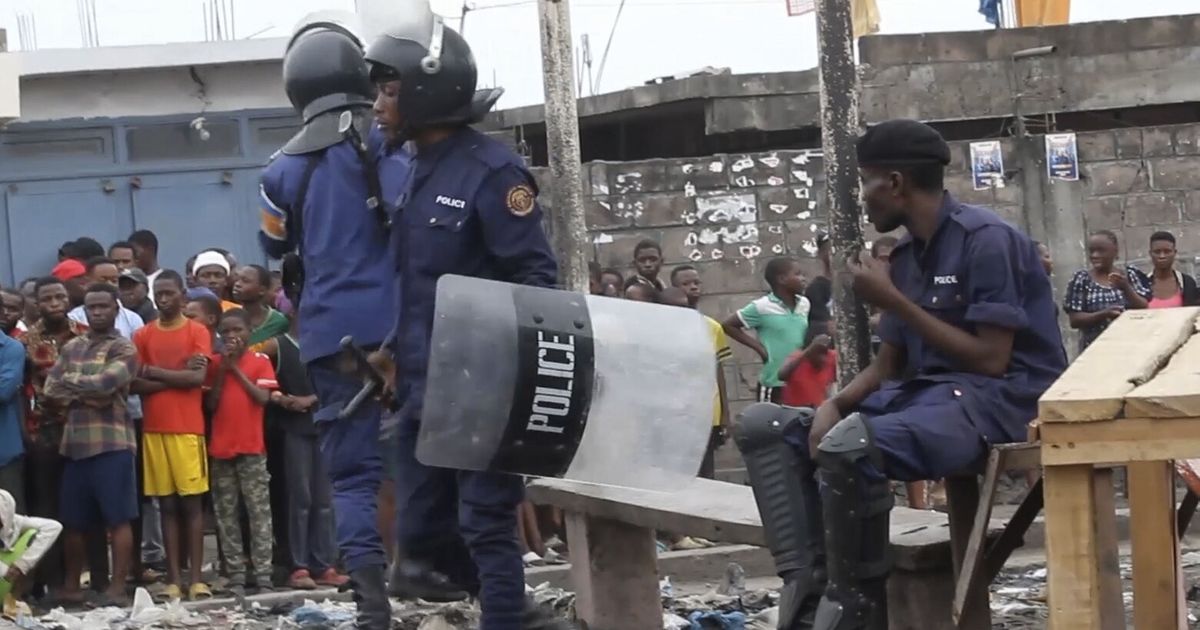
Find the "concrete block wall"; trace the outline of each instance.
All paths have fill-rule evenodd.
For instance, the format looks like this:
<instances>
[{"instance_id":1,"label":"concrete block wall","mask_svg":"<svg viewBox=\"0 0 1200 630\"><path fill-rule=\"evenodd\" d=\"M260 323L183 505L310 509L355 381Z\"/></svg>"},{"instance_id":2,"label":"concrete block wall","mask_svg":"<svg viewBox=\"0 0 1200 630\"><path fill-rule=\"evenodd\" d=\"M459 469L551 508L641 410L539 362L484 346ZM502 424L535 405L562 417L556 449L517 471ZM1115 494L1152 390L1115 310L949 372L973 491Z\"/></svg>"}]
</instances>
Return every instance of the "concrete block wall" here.
<instances>
[{"instance_id":1,"label":"concrete block wall","mask_svg":"<svg viewBox=\"0 0 1200 630\"><path fill-rule=\"evenodd\" d=\"M674 266L690 263L698 268L706 290L700 310L721 320L767 290L762 275L766 262L776 255L799 257L810 277L818 273L815 233L826 226L823 165L819 151L782 151L617 163L595 162L584 165L584 199L593 260L631 274L633 248L642 239L653 239L663 246L665 281ZM1059 292L1085 258L1081 235L1096 229L1110 229L1119 235L1124 259L1147 270L1148 235L1159 228L1171 231L1179 241L1181 268L1191 272L1200 248L1200 124L1087 132L1078 134L1081 178L1079 182L1056 182L1028 187L1022 183L1045 181L1045 164L1038 151L1023 150L1012 137L1001 140L1008 180L1002 189L973 190L968 141L951 143L953 159L947 171L946 188L960 200L991 208L1012 224L1049 243L1059 262L1054 279ZM725 373L735 413L753 400L761 363L753 353L733 342L734 358ZM727 479L740 480L736 450L729 445L717 460ZM1044 226L1065 220L1078 229L1048 229ZM535 169L545 192L548 169ZM879 238L864 221L866 241ZM554 204L545 193L541 201L548 208ZM1040 136L1025 146L1042 147ZM1026 169L1039 174L1032 178L1023 176ZM1043 216L1058 213L1053 222Z\"/></svg>"},{"instance_id":2,"label":"concrete block wall","mask_svg":"<svg viewBox=\"0 0 1200 630\"><path fill-rule=\"evenodd\" d=\"M1193 272L1200 250L1200 125L1188 124L1158 127L1134 128L1079 134L1082 185L1084 189L1083 220L1087 231L1102 229L1113 230L1120 238L1123 257L1127 262L1148 270L1149 235L1158 230L1169 230L1177 239L1180 268Z\"/></svg>"}]
</instances>

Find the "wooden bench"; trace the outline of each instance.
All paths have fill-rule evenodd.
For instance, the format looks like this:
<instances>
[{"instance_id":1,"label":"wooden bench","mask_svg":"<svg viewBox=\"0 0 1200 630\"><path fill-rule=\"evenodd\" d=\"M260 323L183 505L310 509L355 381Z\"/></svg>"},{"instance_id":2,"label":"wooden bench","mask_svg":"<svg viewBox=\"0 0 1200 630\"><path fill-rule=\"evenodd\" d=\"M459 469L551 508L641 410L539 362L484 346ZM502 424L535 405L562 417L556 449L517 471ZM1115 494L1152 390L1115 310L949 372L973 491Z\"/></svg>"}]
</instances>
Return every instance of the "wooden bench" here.
<instances>
[{"instance_id":1,"label":"wooden bench","mask_svg":"<svg viewBox=\"0 0 1200 630\"><path fill-rule=\"evenodd\" d=\"M1111 488L1097 484L1091 472L1096 463L1107 462L1127 466L1132 550L1134 626L1140 630L1182 628L1186 623L1176 529L1187 522L1196 501L1174 514L1174 477L1170 459L1200 458L1200 334L1196 334L1200 308L1130 310L1114 321L1043 396L1039 404L1046 501L1046 539L1048 556L1050 623L1055 630L1124 628L1119 566L1110 561L1115 555L1115 542L1098 534L1104 522L1110 520Z\"/></svg>"},{"instance_id":2,"label":"wooden bench","mask_svg":"<svg viewBox=\"0 0 1200 630\"><path fill-rule=\"evenodd\" d=\"M726 543L765 546L764 532L750 487L702 479L677 492L663 493L578 483L565 480L538 479L528 486L528 498L535 503L564 509L571 554L571 578L576 594L576 613L589 630L646 630L662 628L662 613L656 564L655 530L684 533ZM951 548L951 526L945 514L896 506L891 515L891 539L894 564L889 583L889 613L891 630L948 630L958 627L952 617L957 568L966 554L969 529L974 524L976 509L962 512L971 514L970 519L954 518L955 528L962 531L958 554ZM977 590L964 600L963 629L984 630L991 628L987 590ZM1008 555L994 555L979 553L987 566L977 572L990 581ZM978 548L1002 539L1003 524L984 518L990 538L980 534ZM954 499L965 511L970 502L963 496L967 484L955 482Z\"/></svg>"}]
</instances>

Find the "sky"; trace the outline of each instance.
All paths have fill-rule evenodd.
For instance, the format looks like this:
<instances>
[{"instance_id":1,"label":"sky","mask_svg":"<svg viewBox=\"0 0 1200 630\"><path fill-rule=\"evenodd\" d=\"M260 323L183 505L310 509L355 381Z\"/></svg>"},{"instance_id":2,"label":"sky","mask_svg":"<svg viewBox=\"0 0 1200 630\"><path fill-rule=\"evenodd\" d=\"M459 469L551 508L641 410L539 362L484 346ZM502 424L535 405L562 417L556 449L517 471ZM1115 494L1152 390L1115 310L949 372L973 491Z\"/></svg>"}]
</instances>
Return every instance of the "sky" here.
<instances>
[{"instance_id":1,"label":"sky","mask_svg":"<svg viewBox=\"0 0 1200 630\"><path fill-rule=\"evenodd\" d=\"M584 86L582 95L616 91L659 77L708 66L729 67L735 73L772 72L808 69L817 63L814 16L788 17L785 0L627 0L614 32L613 25L621 0L571 0L573 39L578 51L583 37L588 38L592 55L591 86ZM464 34L475 51L481 85L505 87L501 109L542 102L541 60L536 0L469 0ZM203 8L210 0L94 0L100 45L132 45L205 40ZM882 33L912 33L991 28L977 11L979 0L878 0ZM32 14L36 22L38 48L80 47L82 40L76 0L0 0L0 28L7 28L10 50L18 49L17 14ZM355 0L222 0L233 7L235 37L284 37L304 14L319 9L353 9ZM1200 0L1073 0L1071 20L1077 22L1178 14L1200 11ZM463 0L430 0L435 11L450 18L450 25L460 29ZM601 59L610 31L614 35L601 77Z\"/></svg>"}]
</instances>

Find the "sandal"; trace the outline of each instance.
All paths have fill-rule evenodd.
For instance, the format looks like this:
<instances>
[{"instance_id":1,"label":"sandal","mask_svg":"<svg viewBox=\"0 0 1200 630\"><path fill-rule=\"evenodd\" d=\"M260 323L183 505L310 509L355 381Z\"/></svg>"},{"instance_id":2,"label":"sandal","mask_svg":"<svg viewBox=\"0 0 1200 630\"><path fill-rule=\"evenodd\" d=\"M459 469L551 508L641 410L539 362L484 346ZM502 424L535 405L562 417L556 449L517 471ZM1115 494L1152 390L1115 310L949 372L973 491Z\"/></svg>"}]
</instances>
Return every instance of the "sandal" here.
<instances>
[{"instance_id":1,"label":"sandal","mask_svg":"<svg viewBox=\"0 0 1200 630\"><path fill-rule=\"evenodd\" d=\"M189 600L194 601L211 599L213 596L211 589L207 585L202 582L196 582L191 585L189 589Z\"/></svg>"},{"instance_id":2,"label":"sandal","mask_svg":"<svg viewBox=\"0 0 1200 630\"><path fill-rule=\"evenodd\" d=\"M161 592L157 594L156 599L165 600L163 601L171 602L182 599L182 592L180 586L176 584L168 584L163 588Z\"/></svg>"}]
</instances>

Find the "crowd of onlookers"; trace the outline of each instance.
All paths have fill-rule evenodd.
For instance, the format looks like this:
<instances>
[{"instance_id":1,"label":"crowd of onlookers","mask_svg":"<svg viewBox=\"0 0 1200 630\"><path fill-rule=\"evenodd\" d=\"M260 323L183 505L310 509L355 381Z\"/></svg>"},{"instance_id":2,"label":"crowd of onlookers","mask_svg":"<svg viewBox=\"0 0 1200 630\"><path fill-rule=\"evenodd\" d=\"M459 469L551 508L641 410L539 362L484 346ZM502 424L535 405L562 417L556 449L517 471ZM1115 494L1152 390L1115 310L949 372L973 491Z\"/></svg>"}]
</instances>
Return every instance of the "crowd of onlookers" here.
<instances>
[{"instance_id":1,"label":"crowd of onlookers","mask_svg":"<svg viewBox=\"0 0 1200 630\"><path fill-rule=\"evenodd\" d=\"M311 412L317 402L299 355L297 297L282 288L279 274L257 265L241 265L230 252L210 248L190 257L182 273L160 268L156 235L144 230L106 247L87 237L63 244L49 273L0 291L0 550L23 548L26 558L0 565L0 593L5 584L45 605L118 604L128 602L127 582L150 584L162 598L211 596L214 589L341 586L347 578L338 572L329 483L319 456ZM748 348L763 361L755 386L758 400L816 408L829 394L836 378L829 237L817 236L819 273L807 278L799 259L771 258L762 269L767 292L720 321L705 317L713 346L717 390L709 446L699 474L715 477L715 455L730 427L730 395L723 365L732 358L729 338ZM1116 265L1118 242L1113 232L1098 231L1088 241L1089 268L1075 271L1060 302L1084 349L1124 310L1200 305L1200 291L1192 277L1175 268L1175 237L1159 231L1150 238L1151 271ZM617 269L590 266L592 294L695 309L705 294L701 270L689 264L674 266L664 279L662 248L649 239L636 245L629 277ZM528 561L552 560L562 526L561 515L524 505L518 522ZM924 483L908 484L908 502L914 507L929 506ZM886 262L897 241L887 236L872 243L872 256ZM390 531L390 488L381 489L380 528ZM218 557L205 557L204 534L217 532ZM704 546L705 541L664 534L675 547ZM1048 273L1054 268L1047 247L1039 247ZM81 590L83 572L90 574L88 592ZM44 556L30 575L31 558Z\"/></svg>"},{"instance_id":2,"label":"crowd of onlookers","mask_svg":"<svg viewBox=\"0 0 1200 630\"><path fill-rule=\"evenodd\" d=\"M127 583L147 584L162 598L206 599L216 586L230 590L342 586L348 579L338 571L329 483L319 456L311 412L316 402L296 345L296 297L282 290L279 275L257 265L241 265L227 250L207 249L190 258L183 273L159 268L157 237L144 229L106 247L87 236L64 244L47 276L30 278L0 292L0 550L12 550L19 541L8 537L8 529L61 522L62 533L34 535L23 550L23 560L3 565L0 583L44 606L128 604ZM216 529L219 553L206 558L204 535ZM81 589L87 571L89 590Z\"/></svg>"}]
</instances>

